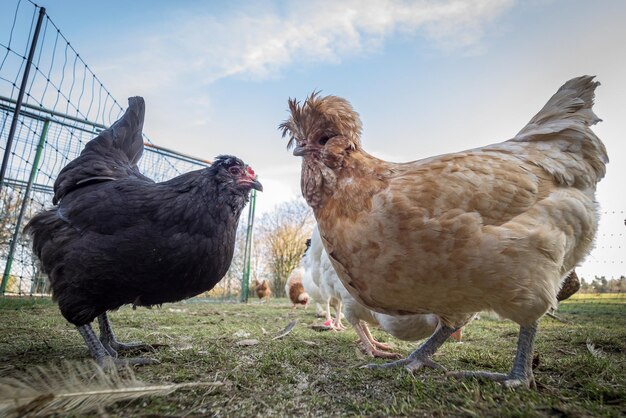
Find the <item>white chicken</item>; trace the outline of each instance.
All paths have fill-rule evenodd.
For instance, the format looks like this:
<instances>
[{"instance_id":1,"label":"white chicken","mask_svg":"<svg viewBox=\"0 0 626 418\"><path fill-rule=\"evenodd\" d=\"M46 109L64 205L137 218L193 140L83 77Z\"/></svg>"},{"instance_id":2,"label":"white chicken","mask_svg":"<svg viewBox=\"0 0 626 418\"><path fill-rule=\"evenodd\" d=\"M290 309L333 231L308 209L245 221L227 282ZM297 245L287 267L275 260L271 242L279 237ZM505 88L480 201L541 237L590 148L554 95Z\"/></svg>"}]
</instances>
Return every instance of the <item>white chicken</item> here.
<instances>
[{"instance_id":1,"label":"white chicken","mask_svg":"<svg viewBox=\"0 0 626 418\"><path fill-rule=\"evenodd\" d=\"M322 295L318 286L313 280L311 272L306 263L307 259L308 258L304 257L300 265L304 270L302 281L303 286L305 291L309 296L316 304L316 315L319 317L326 317L326 311L322 308L321 303L323 303ZM326 319L329 320L328 316Z\"/></svg>"},{"instance_id":2,"label":"white chicken","mask_svg":"<svg viewBox=\"0 0 626 418\"><path fill-rule=\"evenodd\" d=\"M318 291L319 300L325 308L326 321L325 325L330 326L336 330L341 330L345 329L342 323L342 305L341 294L339 288L343 286L333 280L333 275L329 275L329 270L334 273L332 265L323 265L323 257L324 249L317 226L313 228L310 246L303 259L303 265L306 271L303 282L306 290L306 283L310 282L313 288ZM336 311L334 320L331 315L331 306Z\"/></svg>"},{"instance_id":3,"label":"white chicken","mask_svg":"<svg viewBox=\"0 0 626 418\"><path fill-rule=\"evenodd\" d=\"M592 110L596 82L588 75L566 82L530 122L511 140L471 150L405 163L391 163L372 156L361 147L361 119L345 99L333 96L322 97L314 93L302 104L293 99L289 101L291 116L281 126L284 136L290 137L289 145L295 145L294 155L302 157L301 183L303 195L313 210L325 247L342 282L354 298L372 310L393 315L434 314L440 318L440 326L430 338L405 359L387 364L391 366L401 365L412 371L425 366L436 367L431 357L442 343L477 312L488 309L520 325L517 353L510 373L460 372L455 375L489 378L509 386L533 386L534 382L531 363L538 319L557 304L556 296L563 280L590 252L598 224L598 206L595 199L596 184L604 177L608 158L605 146L589 127L600 120Z\"/></svg>"}]
</instances>

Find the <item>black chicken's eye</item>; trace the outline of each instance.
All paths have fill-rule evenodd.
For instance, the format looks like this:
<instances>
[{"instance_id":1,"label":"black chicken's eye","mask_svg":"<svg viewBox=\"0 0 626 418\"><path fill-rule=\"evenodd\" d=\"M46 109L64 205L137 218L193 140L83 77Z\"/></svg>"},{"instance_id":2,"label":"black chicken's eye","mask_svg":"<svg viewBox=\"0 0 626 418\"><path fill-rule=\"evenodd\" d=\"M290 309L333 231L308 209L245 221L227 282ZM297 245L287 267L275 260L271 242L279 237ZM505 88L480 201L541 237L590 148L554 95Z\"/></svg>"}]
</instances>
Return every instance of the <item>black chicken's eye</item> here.
<instances>
[{"instance_id":1,"label":"black chicken's eye","mask_svg":"<svg viewBox=\"0 0 626 418\"><path fill-rule=\"evenodd\" d=\"M318 142L319 142L320 145L325 145L328 141L330 138L330 136L325 135L320 138Z\"/></svg>"},{"instance_id":2,"label":"black chicken's eye","mask_svg":"<svg viewBox=\"0 0 626 418\"><path fill-rule=\"evenodd\" d=\"M233 166L229 168L229 172L234 175L237 175L241 173L241 169L240 168L236 166Z\"/></svg>"}]
</instances>

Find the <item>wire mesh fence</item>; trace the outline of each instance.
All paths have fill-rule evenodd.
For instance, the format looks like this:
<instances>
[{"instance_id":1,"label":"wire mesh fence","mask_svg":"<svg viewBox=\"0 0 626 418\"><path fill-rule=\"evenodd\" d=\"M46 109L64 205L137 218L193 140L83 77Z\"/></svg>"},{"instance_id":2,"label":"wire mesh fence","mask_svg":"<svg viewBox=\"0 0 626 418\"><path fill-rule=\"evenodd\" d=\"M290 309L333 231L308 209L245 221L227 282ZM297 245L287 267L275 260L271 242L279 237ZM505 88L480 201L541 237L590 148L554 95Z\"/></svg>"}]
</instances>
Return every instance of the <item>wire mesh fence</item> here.
<instances>
[{"instance_id":1,"label":"wire mesh fence","mask_svg":"<svg viewBox=\"0 0 626 418\"><path fill-rule=\"evenodd\" d=\"M85 144L122 115L124 108L111 94L43 9L31 2L18 0L12 5L5 4L1 7L12 12L0 14L0 110L0 151L4 157L0 188L0 273L2 277L2 293L10 295L49 295L49 286L32 252L28 237L21 233L21 229L36 212L51 204L54 180L61 169L70 161L79 155ZM163 181L185 172L206 167L209 162L156 146L145 136L145 151L139 165L143 173L156 181ZM225 283L220 284L211 295L223 300L237 298L241 287L241 272L230 272ZM15 118L17 107L20 115Z\"/></svg>"}]
</instances>

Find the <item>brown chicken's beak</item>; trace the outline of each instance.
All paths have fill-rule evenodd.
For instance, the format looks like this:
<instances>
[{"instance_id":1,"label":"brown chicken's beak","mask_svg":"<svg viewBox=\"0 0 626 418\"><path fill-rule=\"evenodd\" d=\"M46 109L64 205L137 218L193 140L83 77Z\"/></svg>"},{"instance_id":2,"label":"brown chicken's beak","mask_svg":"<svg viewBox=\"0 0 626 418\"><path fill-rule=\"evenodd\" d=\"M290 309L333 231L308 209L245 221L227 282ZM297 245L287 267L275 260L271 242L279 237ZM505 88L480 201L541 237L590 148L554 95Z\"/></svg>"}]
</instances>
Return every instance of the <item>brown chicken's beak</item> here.
<instances>
[{"instance_id":1,"label":"brown chicken's beak","mask_svg":"<svg viewBox=\"0 0 626 418\"><path fill-rule=\"evenodd\" d=\"M305 147L300 146L296 146L293 151L293 155L296 156L304 156L306 152L306 151Z\"/></svg>"}]
</instances>

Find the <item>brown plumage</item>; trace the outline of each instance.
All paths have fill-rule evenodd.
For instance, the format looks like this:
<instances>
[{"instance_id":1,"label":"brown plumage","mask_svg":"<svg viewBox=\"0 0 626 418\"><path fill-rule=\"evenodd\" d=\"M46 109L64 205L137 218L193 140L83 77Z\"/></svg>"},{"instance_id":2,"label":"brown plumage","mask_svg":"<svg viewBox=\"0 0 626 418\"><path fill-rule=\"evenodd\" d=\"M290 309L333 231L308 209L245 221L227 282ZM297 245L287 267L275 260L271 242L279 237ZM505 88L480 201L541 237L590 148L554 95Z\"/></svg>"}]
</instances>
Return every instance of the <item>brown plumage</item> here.
<instances>
[{"instance_id":1,"label":"brown plumage","mask_svg":"<svg viewBox=\"0 0 626 418\"><path fill-rule=\"evenodd\" d=\"M255 291L259 299L265 299L265 301L269 301L269 299L272 293L267 280L264 280L260 283L258 283L255 287Z\"/></svg>"},{"instance_id":2,"label":"brown plumage","mask_svg":"<svg viewBox=\"0 0 626 418\"><path fill-rule=\"evenodd\" d=\"M296 267L291 273L286 282L285 287L285 293L288 295L294 309L299 305L303 305L306 310L309 300L309 296L306 292L303 286L302 281L304 274L304 269L301 267Z\"/></svg>"},{"instance_id":3,"label":"brown plumage","mask_svg":"<svg viewBox=\"0 0 626 418\"><path fill-rule=\"evenodd\" d=\"M589 127L600 120L592 111L594 91L598 83L587 75L567 82L513 139L476 149L405 163L392 163L375 158L363 150L360 139L362 122L347 100L333 96L322 97L314 92L303 104L290 99L290 118L280 126L290 145L295 145L294 155L302 157L301 187L303 195L314 211L325 248L342 282L354 298L372 310L389 314L436 314L443 324L428 341L406 359L398 362L413 370L433 363L430 357L449 336L480 310L491 310L520 324L519 350L510 374L461 374L491 378L512 385L533 385L533 378L529 363L538 319L557 303L556 297L562 281L590 251L598 223L598 211L594 196L596 184L604 175L608 159L604 145Z\"/></svg>"},{"instance_id":4,"label":"brown plumage","mask_svg":"<svg viewBox=\"0 0 626 418\"><path fill-rule=\"evenodd\" d=\"M563 280L562 286L557 295L557 300L560 302L569 298L573 295L579 290L581 286L580 281L575 271L573 271Z\"/></svg>"}]
</instances>

